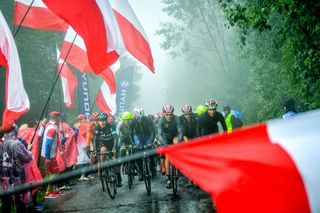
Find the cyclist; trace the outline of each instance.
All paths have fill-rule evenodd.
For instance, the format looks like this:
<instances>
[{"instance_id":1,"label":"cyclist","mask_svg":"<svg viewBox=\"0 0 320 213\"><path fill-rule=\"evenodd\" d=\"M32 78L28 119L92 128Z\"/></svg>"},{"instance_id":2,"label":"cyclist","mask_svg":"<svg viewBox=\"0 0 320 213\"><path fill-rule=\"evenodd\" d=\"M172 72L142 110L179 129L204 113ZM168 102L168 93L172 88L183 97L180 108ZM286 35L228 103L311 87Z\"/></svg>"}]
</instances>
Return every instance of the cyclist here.
<instances>
[{"instance_id":1,"label":"cyclist","mask_svg":"<svg viewBox=\"0 0 320 213\"><path fill-rule=\"evenodd\" d=\"M186 142L193 138L196 138L197 136L197 120L195 115L192 111L192 109L191 105L187 104L186 104L182 106L182 111L183 115L179 116L181 125L182 123L183 131L183 137Z\"/></svg>"},{"instance_id":2,"label":"cyclist","mask_svg":"<svg viewBox=\"0 0 320 213\"><path fill-rule=\"evenodd\" d=\"M218 104L216 100L211 99L207 99L206 104L207 112L204 113L198 118L197 133L200 136L202 136L216 133L220 132L217 124L219 121L222 126L224 131L227 131L227 127L223 116L220 112L217 111Z\"/></svg>"},{"instance_id":3,"label":"cyclist","mask_svg":"<svg viewBox=\"0 0 320 213\"><path fill-rule=\"evenodd\" d=\"M164 114L164 116L159 119L157 129L159 130L157 131L159 140L162 145L177 144L177 143L182 141L183 139L183 133L182 126L180 123L179 119L176 115L172 114L174 113L174 108L171 104L167 104L163 106L162 110ZM170 168L170 163L168 158L166 158L165 161L165 172L168 178L167 179L166 184L166 188L171 188L171 183L169 174Z\"/></svg>"},{"instance_id":4,"label":"cyclist","mask_svg":"<svg viewBox=\"0 0 320 213\"><path fill-rule=\"evenodd\" d=\"M196 110L197 120L204 112L208 111L207 110L206 106L202 105L198 105L200 106L197 106Z\"/></svg>"},{"instance_id":5,"label":"cyclist","mask_svg":"<svg viewBox=\"0 0 320 213\"><path fill-rule=\"evenodd\" d=\"M93 142L96 152L105 153L111 151L115 152L116 138L114 134L112 134L112 130L108 122L107 123L108 118L107 114L103 112L99 112L97 119L98 119L98 125L95 127L94 131ZM122 181L119 167L116 167L115 169L117 176L117 186L120 187L122 186ZM105 162L106 160L105 156L101 154L100 159L101 162ZM113 154L112 159L114 159L117 157Z\"/></svg>"},{"instance_id":6,"label":"cyclist","mask_svg":"<svg viewBox=\"0 0 320 213\"><path fill-rule=\"evenodd\" d=\"M98 127L98 118L99 112L93 112L91 116L93 121L91 122L90 122L86 136L86 139L87 149L90 159L90 165L93 165L94 161L93 153L94 151L94 147L92 142L94 134L94 130L97 125Z\"/></svg>"},{"instance_id":7,"label":"cyclist","mask_svg":"<svg viewBox=\"0 0 320 213\"><path fill-rule=\"evenodd\" d=\"M134 140L135 146L144 145L150 145L153 144L155 132L154 134L153 122L151 119L144 115L144 110L140 107L136 107L134 110L134 118L132 124L133 124ZM155 176L155 169L154 158L151 158L151 171L153 176ZM142 168L142 162L138 161L139 169L141 172ZM144 179L140 175L139 180L141 181Z\"/></svg>"},{"instance_id":8,"label":"cyclist","mask_svg":"<svg viewBox=\"0 0 320 213\"><path fill-rule=\"evenodd\" d=\"M120 154L121 156L125 156L125 151L127 147L132 146L133 146L134 142L133 137L133 126L132 122L133 116L131 112L123 112L121 116L121 120L122 119L118 124L116 130L118 137L118 147L120 147Z\"/></svg>"},{"instance_id":9,"label":"cyclist","mask_svg":"<svg viewBox=\"0 0 320 213\"><path fill-rule=\"evenodd\" d=\"M232 114L231 109L229 105L225 105L224 107L223 105L223 110L225 115L224 118L225 116L225 121L227 128L227 132L230 133L231 133L233 129L235 129L237 125L236 124L236 117Z\"/></svg>"}]
</instances>

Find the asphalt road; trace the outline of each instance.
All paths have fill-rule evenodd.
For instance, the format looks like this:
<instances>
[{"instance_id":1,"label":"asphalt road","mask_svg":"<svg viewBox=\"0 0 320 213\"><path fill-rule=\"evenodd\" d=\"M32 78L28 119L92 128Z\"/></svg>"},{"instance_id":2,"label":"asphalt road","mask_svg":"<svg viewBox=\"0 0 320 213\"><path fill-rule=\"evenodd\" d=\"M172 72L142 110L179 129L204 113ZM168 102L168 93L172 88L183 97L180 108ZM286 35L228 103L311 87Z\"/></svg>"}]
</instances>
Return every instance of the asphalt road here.
<instances>
[{"instance_id":1,"label":"asphalt road","mask_svg":"<svg viewBox=\"0 0 320 213\"><path fill-rule=\"evenodd\" d=\"M151 195L147 194L144 182L140 182L136 176L132 189L129 189L127 183L127 177L123 175L123 186L119 188L115 199L113 200L109 197L108 193L102 191L100 180L96 175L94 179L87 182L78 182L71 190L65 191L65 195L55 199L46 199L44 203L45 207L44 211L47 212L117 212L128 212L132 213L137 212L159 212L163 213L170 212L193 212L214 212L214 208L210 196L192 184L184 177L179 178L178 191L178 195L174 197L172 190L164 188L166 177L161 175L158 171L157 176L152 179L152 190Z\"/></svg>"}]
</instances>

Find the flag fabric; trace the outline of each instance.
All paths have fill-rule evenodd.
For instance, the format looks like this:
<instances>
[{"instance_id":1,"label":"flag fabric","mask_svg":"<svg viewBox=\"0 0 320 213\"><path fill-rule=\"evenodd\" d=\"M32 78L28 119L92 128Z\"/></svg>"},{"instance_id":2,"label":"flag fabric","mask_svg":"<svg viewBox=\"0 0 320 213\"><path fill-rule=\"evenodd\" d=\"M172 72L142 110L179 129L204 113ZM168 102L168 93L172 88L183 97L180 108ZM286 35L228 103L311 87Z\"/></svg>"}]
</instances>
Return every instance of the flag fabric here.
<instances>
[{"instance_id":1,"label":"flag fabric","mask_svg":"<svg viewBox=\"0 0 320 213\"><path fill-rule=\"evenodd\" d=\"M103 82L99 91L96 97L96 104L100 111L114 115L116 110L116 93L112 93L107 83L105 82Z\"/></svg>"},{"instance_id":2,"label":"flag fabric","mask_svg":"<svg viewBox=\"0 0 320 213\"><path fill-rule=\"evenodd\" d=\"M55 14L70 24L77 34L81 36L84 41L86 47L88 58L90 65L95 73L99 74L100 73L114 63L119 57L118 53L114 50L109 51L110 47L108 49L109 42L107 33L105 25L106 24L101 9L102 2L107 2L109 1L97 0L99 1L85 0L43 0L47 7L51 9Z\"/></svg>"},{"instance_id":3,"label":"flag fabric","mask_svg":"<svg viewBox=\"0 0 320 213\"><path fill-rule=\"evenodd\" d=\"M142 26L127 0L110 0L111 5L114 11L114 13L118 22L119 27L122 34L122 37L126 50L133 56L148 67L150 71L154 72L155 69L153 63L153 59L149 43L145 32Z\"/></svg>"},{"instance_id":4,"label":"flag fabric","mask_svg":"<svg viewBox=\"0 0 320 213\"><path fill-rule=\"evenodd\" d=\"M18 53L13 37L9 28L1 11L0 12L0 66L4 66L6 69L6 106L5 110L3 114L2 127L5 130L12 127L13 122L19 118L23 114L29 110L30 106L29 100L26 92L24 88L19 57Z\"/></svg>"},{"instance_id":5,"label":"flag fabric","mask_svg":"<svg viewBox=\"0 0 320 213\"><path fill-rule=\"evenodd\" d=\"M32 4L32 0L15 0L14 7L14 24L19 26L20 22L22 26L38 29L49 30L53 30L57 31L66 32L68 25L65 21L60 18L47 8L45 4L40 0L34 0ZM25 18L22 23L21 22L24 16L25 16ZM27 11L30 6L30 8L27 14Z\"/></svg>"},{"instance_id":6,"label":"flag fabric","mask_svg":"<svg viewBox=\"0 0 320 213\"><path fill-rule=\"evenodd\" d=\"M320 110L304 113L287 120L277 120L235 131L231 134L214 135L200 138L189 143L166 147L158 149L159 154L165 154L174 165L206 192L210 193L219 213L220 212L320 212L320 184L319 180L320 174L320 128L319 124L320 116Z\"/></svg>"},{"instance_id":7,"label":"flag fabric","mask_svg":"<svg viewBox=\"0 0 320 213\"><path fill-rule=\"evenodd\" d=\"M61 49L60 58L62 59L66 59L67 62L76 68L83 72L94 72L89 63L88 58L87 52L84 41L83 40L73 29L70 25L65 36ZM68 54L68 57L66 57L67 55ZM72 44L73 41L73 46Z\"/></svg>"},{"instance_id":8,"label":"flag fabric","mask_svg":"<svg viewBox=\"0 0 320 213\"><path fill-rule=\"evenodd\" d=\"M57 47L58 68L58 72L60 71L61 67L63 68L62 69L60 73L61 80L62 82L62 86L64 98L64 103L65 103L67 108L72 108L74 103L74 93L75 89L78 85L78 83L77 79L72 72L66 63L63 65L63 60L59 58L60 54L60 52Z\"/></svg>"},{"instance_id":9,"label":"flag fabric","mask_svg":"<svg viewBox=\"0 0 320 213\"><path fill-rule=\"evenodd\" d=\"M116 86L114 77L114 73L120 68L120 64L118 60L114 65L111 66L109 70L110 76L113 76L113 80L112 77L108 78L102 76L104 80L98 93L96 97L96 103L99 110L114 115L116 111L117 107L116 106Z\"/></svg>"}]
</instances>

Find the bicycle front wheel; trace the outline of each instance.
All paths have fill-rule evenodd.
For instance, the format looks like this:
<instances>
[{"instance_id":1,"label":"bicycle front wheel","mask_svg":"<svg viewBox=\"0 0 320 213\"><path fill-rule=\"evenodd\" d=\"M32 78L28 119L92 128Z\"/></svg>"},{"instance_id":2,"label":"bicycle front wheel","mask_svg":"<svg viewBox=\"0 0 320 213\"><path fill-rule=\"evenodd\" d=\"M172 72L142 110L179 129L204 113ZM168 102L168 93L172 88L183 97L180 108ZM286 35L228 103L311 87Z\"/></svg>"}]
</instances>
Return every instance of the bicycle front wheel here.
<instances>
[{"instance_id":1,"label":"bicycle front wheel","mask_svg":"<svg viewBox=\"0 0 320 213\"><path fill-rule=\"evenodd\" d=\"M178 184L178 173L177 169L173 166L171 166L171 173L172 171L171 175L172 179L171 182L174 196L178 195L177 194Z\"/></svg>"},{"instance_id":2,"label":"bicycle front wheel","mask_svg":"<svg viewBox=\"0 0 320 213\"><path fill-rule=\"evenodd\" d=\"M98 173L100 177L100 179L102 186L102 191L105 192L106 185L105 174L104 170L101 168L101 164L99 161L98 166Z\"/></svg>"},{"instance_id":3,"label":"bicycle front wheel","mask_svg":"<svg viewBox=\"0 0 320 213\"><path fill-rule=\"evenodd\" d=\"M110 197L110 198L114 199L117 192L116 189L117 191L117 177L115 173L113 168L107 168L108 172L106 178L105 177L106 182L107 190Z\"/></svg>"},{"instance_id":4,"label":"bicycle front wheel","mask_svg":"<svg viewBox=\"0 0 320 213\"><path fill-rule=\"evenodd\" d=\"M144 159L143 162L143 168L144 180L146 188L148 195L152 194L151 193L151 176L150 165L150 161L148 159Z\"/></svg>"},{"instance_id":5,"label":"bicycle front wheel","mask_svg":"<svg viewBox=\"0 0 320 213\"><path fill-rule=\"evenodd\" d=\"M127 165L127 169L128 175L127 173L128 177L128 183L129 189L131 189L133 185L133 174L134 176L133 171L134 173L133 168L133 167L131 162L128 162Z\"/></svg>"}]
</instances>

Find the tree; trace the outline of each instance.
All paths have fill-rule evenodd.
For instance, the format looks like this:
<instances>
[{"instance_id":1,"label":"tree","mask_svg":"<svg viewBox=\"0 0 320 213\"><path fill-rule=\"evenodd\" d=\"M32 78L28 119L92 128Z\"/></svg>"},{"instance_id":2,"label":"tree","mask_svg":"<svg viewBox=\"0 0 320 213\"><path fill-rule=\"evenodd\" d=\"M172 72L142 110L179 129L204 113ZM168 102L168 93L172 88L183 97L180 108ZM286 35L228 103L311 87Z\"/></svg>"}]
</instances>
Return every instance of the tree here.
<instances>
[{"instance_id":1,"label":"tree","mask_svg":"<svg viewBox=\"0 0 320 213\"><path fill-rule=\"evenodd\" d=\"M161 27L156 33L164 37L164 42L160 43L162 48L169 51L173 58L180 56L185 56L188 66L178 67L172 76L176 77L171 81L171 85L175 85L177 81L185 82L184 86L179 88L172 86L167 89L171 92L167 92L175 98L170 97L167 99L181 99L188 94L188 100L183 100L184 102L189 101L194 105L203 104L206 98L215 98L221 103L228 104L239 109L244 110L244 103L243 99L247 96L250 89L248 81L249 71L249 64L247 59L244 60L240 54L237 44L237 32L232 28L225 27L225 17L218 3L214 1L206 0L179 0L175 1L169 0L163 0L164 7L163 11L173 18L173 21L162 23ZM181 100L179 104L183 104Z\"/></svg>"},{"instance_id":2,"label":"tree","mask_svg":"<svg viewBox=\"0 0 320 213\"><path fill-rule=\"evenodd\" d=\"M292 97L299 101L300 110L308 110L320 107L320 50L319 46L320 38L320 15L319 17L320 2L315 1L293 0L269 1L247 0L243 1L223 0L219 1L227 16L231 26L236 26L239 30L243 47L248 50L257 57L256 62L253 68L252 77L255 82L254 86L256 95L257 95L262 106L259 118L264 119L274 117L278 117L281 113L279 106L285 98ZM273 90L268 92L269 88Z\"/></svg>"}]
</instances>

